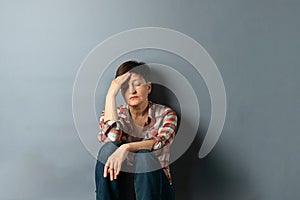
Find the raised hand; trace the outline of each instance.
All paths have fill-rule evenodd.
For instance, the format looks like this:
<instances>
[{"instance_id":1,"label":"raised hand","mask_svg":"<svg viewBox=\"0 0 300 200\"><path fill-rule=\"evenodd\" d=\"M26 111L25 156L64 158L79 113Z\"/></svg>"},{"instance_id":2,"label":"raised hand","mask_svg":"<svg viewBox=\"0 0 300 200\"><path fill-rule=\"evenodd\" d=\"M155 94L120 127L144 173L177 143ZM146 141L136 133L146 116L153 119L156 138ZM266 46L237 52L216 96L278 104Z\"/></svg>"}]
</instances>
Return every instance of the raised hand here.
<instances>
[{"instance_id":1,"label":"raised hand","mask_svg":"<svg viewBox=\"0 0 300 200\"><path fill-rule=\"evenodd\" d=\"M128 80L131 74L132 73L128 72L124 74L119 76L112 81L109 89L107 95L115 97L118 93L122 85L123 84Z\"/></svg>"}]
</instances>

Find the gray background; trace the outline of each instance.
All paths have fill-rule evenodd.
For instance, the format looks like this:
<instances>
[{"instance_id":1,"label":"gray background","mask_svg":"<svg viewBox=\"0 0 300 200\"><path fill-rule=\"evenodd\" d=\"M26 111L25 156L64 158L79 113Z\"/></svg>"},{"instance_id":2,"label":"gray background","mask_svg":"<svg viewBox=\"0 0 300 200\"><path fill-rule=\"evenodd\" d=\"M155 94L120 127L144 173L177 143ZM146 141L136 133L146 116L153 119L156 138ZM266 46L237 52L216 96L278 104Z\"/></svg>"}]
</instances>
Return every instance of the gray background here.
<instances>
[{"instance_id":1,"label":"gray background","mask_svg":"<svg viewBox=\"0 0 300 200\"><path fill-rule=\"evenodd\" d=\"M209 118L209 105L207 91L199 79L193 75L192 71L185 71L192 81L199 82L198 94L203 100L200 104L202 117L197 138L187 152L172 165L177 199L248 199L258 199L275 200L300 198L299 184L300 160L298 143L300 142L299 130L300 96L299 83L300 21L300 2L295 0L191 0L187 1L169 0L164 1L152 0L111 1L79 0L43 0L16 1L0 0L0 6L0 89L1 93L0 108L0 200L61 200L94 200L94 188L93 173L95 161L81 144L74 125L72 115L72 89L77 71L82 61L95 46L108 37L121 31L137 27L154 26L169 28L185 33L196 40L207 50L218 66L224 81L228 100L228 112L223 132L217 144L208 157L199 160L197 156ZM165 58L147 56L146 61L160 61L171 66L177 64Z\"/></svg>"}]
</instances>

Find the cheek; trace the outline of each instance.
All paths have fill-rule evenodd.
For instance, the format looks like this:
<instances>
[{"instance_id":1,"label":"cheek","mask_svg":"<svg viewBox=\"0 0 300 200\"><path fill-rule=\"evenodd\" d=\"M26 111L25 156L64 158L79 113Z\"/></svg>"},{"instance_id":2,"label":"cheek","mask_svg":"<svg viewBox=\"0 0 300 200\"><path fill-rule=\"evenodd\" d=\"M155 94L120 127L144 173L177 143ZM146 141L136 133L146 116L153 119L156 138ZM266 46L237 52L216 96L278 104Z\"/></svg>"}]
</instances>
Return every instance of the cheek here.
<instances>
[{"instance_id":1,"label":"cheek","mask_svg":"<svg viewBox=\"0 0 300 200\"><path fill-rule=\"evenodd\" d=\"M141 91L142 96L148 96L148 90L144 89L146 90Z\"/></svg>"}]
</instances>

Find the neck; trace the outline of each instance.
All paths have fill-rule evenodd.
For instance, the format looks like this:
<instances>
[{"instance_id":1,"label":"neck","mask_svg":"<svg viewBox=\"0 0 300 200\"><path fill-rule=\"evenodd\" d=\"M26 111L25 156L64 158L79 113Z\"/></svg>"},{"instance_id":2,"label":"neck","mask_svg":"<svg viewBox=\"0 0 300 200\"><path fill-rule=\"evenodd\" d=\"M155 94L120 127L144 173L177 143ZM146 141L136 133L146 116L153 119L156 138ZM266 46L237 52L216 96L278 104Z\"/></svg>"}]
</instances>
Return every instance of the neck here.
<instances>
[{"instance_id":1,"label":"neck","mask_svg":"<svg viewBox=\"0 0 300 200\"><path fill-rule=\"evenodd\" d=\"M148 114L148 101L147 101L139 106L135 107L129 106L129 109L132 119L134 119L138 118L143 117Z\"/></svg>"}]
</instances>

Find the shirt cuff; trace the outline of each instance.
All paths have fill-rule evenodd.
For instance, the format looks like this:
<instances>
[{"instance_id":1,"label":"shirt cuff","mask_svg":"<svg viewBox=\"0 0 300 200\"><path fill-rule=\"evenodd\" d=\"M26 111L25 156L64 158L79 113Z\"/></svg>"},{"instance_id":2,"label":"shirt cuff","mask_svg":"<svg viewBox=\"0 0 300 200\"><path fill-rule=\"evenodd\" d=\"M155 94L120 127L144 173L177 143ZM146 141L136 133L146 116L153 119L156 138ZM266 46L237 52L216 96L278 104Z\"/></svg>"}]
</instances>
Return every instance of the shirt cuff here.
<instances>
[{"instance_id":1,"label":"shirt cuff","mask_svg":"<svg viewBox=\"0 0 300 200\"><path fill-rule=\"evenodd\" d=\"M155 137L150 139L154 140L154 142L153 146L151 150L154 151L160 149L162 146L163 145L161 140L159 138Z\"/></svg>"},{"instance_id":2,"label":"shirt cuff","mask_svg":"<svg viewBox=\"0 0 300 200\"><path fill-rule=\"evenodd\" d=\"M120 129L120 124L118 120L114 121L116 120L108 120L103 122L103 128L105 129L104 131L104 135L106 135L110 141L119 141L121 140L122 132L121 127Z\"/></svg>"}]
</instances>

